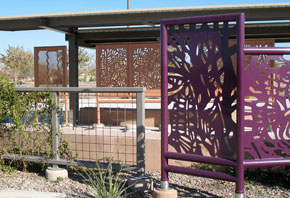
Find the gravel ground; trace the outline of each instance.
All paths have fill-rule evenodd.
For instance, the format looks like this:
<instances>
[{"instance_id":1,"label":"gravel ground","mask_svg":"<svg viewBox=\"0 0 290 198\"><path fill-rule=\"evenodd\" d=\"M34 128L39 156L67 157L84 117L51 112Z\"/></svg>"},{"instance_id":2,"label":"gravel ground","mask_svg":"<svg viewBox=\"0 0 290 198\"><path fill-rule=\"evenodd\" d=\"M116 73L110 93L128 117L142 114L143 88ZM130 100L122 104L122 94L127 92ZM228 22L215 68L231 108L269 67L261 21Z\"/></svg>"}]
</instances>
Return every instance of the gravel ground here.
<instances>
[{"instance_id":1,"label":"gravel ground","mask_svg":"<svg viewBox=\"0 0 290 198\"><path fill-rule=\"evenodd\" d=\"M0 189L29 190L47 192L58 192L66 194L67 198L84 197L92 197L89 192L89 190L86 185L82 182L81 178L75 175L70 175L68 179L65 179L58 182L48 182L43 175L32 173L18 171L12 174L6 174L0 173ZM201 198L205 197L232 198L234 197L234 191L235 187L234 183L203 178L171 173L170 176L170 181L171 187L175 188L178 192L179 197L194 197ZM275 198L283 198L290 197L290 192L280 188L262 185L255 183L251 183L245 185L245 197L248 198ZM160 172L156 171L147 171L147 174L152 176L154 182L154 186L158 188L160 177ZM143 197L150 198L152 197L151 193L136 193L128 197L132 198Z\"/></svg>"}]
</instances>

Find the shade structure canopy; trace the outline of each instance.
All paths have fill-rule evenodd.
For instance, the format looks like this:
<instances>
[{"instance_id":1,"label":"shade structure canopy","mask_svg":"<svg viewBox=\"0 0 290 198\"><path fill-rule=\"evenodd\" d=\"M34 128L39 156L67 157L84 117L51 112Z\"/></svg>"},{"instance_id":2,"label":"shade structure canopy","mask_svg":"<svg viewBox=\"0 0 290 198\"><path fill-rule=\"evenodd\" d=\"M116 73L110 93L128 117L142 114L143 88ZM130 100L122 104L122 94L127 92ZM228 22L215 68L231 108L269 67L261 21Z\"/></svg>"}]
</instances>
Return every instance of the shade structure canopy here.
<instances>
[{"instance_id":1,"label":"shade structure canopy","mask_svg":"<svg viewBox=\"0 0 290 198\"><path fill-rule=\"evenodd\" d=\"M276 42L290 42L290 3L279 3L277 4L262 4L240 5L216 6L187 7L171 8L145 9L85 12L53 14L19 16L5 17L0 17L0 31L9 31L36 30L47 29L62 32L67 35L67 41L69 36L73 34L77 35L76 39L78 42L79 46L92 47L99 43L141 42L151 41L159 41L160 34L159 25L161 19L172 18L199 16L211 14L212 15L228 13L237 13L244 12L246 17L246 39L275 39Z\"/></svg>"}]
</instances>

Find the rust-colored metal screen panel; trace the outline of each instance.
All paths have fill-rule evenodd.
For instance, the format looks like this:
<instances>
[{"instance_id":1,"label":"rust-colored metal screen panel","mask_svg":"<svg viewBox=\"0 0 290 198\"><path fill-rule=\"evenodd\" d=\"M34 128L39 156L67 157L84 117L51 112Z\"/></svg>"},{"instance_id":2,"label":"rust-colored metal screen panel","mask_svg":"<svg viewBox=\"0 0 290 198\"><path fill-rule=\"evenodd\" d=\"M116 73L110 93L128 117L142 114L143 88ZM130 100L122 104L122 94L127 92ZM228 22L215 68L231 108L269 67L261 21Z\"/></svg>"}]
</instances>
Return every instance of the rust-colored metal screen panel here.
<instances>
[{"instance_id":1,"label":"rust-colored metal screen panel","mask_svg":"<svg viewBox=\"0 0 290 198\"><path fill-rule=\"evenodd\" d=\"M96 47L97 55L97 69L96 67L97 75L97 86L100 87L127 87L129 83L128 81L129 77L128 72L128 46L124 45L101 45L103 46L98 46Z\"/></svg>"},{"instance_id":2,"label":"rust-colored metal screen panel","mask_svg":"<svg viewBox=\"0 0 290 198\"><path fill-rule=\"evenodd\" d=\"M35 47L34 50L34 56L35 78L35 86L37 87L41 86L62 87L66 87L67 85L67 50L66 46L56 46L54 47Z\"/></svg>"},{"instance_id":3,"label":"rust-colored metal screen panel","mask_svg":"<svg viewBox=\"0 0 290 198\"><path fill-rule=\"evenodd\" d=\"M145 87L150 90L160 89L160 43L139 43L137 44L115 44L97 45L96 49L97 51L97 86L102 87Z\"/></svg>"},{"instance_id":4,"label":"rust-colored metal screen panel","mask_svg":"<svg viewBox=\"0 0 290 198\"><path fill-rule=\"evenodd\" d=\"M156 43L152 44L139 44L130 46L130 49L132 57L133 82L133 86L136 87L145 87L149 90L156 89L160 89L161 86L160 81L161 83L160 55L160 45L159 43Z\"/></svg>"},{"instance_id":5,"label":"rust-colored metal screen panel","mask_svg":"<svg viewBox=\"0 0 290 198\"><path fill-rule=\"evenodd\" d=\"M262 40L245 40L245 47L274 47L275 43L275 40L271 39L264 39ZM235 40L229 40L229 46L231 46L235 44Z\"/></svg>"}]
</instances>

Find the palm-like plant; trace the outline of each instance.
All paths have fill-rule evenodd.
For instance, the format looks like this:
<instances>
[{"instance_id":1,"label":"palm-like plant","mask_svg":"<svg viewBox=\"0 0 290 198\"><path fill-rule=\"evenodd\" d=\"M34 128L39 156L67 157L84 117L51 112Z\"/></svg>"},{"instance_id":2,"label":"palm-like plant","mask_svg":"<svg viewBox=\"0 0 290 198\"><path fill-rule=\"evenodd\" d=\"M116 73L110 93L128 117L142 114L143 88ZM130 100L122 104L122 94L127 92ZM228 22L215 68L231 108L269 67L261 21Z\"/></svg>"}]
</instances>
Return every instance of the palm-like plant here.
<instances>
[{"instance_id":1,"label":"palm-like plant","mask_svg":"<svg viewBox=\"0 0 290 198\"><path fill-rule=\"evenodd\" d=\"M131 186L126 186L126 182L122 176L122 168L118 171L113 171L113 161L112 159L108 159L108 166L104 169L100 167L99 163L97 161L97 169L87 169L89 168L84 169L83 173L79 173L86 181L90 187L90 192L97 198L122 198L127 196L126 190Z\"/></svg>"}]
</instances>

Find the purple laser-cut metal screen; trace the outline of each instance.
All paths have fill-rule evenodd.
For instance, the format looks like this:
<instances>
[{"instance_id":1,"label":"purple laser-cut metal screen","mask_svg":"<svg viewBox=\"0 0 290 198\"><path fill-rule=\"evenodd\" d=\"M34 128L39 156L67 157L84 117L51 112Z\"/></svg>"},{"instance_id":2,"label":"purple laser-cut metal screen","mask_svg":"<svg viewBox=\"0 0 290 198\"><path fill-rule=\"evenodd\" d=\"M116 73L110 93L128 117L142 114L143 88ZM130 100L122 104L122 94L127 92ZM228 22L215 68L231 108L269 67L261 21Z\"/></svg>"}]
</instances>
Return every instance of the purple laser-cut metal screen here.
<instances>
[{"instance_id":1,"label":"purple laser-cut metal screen","mask_svg":"<svg viewBox=\"0 0 290 198\"><path fill-rule=\"evenodd\" d=\"M290 158L290 127L289 123L290 113L290 108L289 93L290 81L289 77L290 71L290 63L289 56L281 55L268 55L262 54L248 56L246 65L245 66L244 76L247 78L243 80L245 104L244 111L244 131L243 135L245 140L244 145L246 159L257 159L280 158Z\"/></svg>"},{"instance_id":2,"label":"purple laser-cut metal screen","mask_svg":"<svg viewBox=\"0 0 290 198\"><path fill-rule=\"evenodd\" d=\"M236 142L236 124L232 117L236 109L235 99L237 98L236 93L237 81L233 65L232 58L237 52L237 44L229 45L229 39L237 34L237 24L229 25L229 21L219 22L211 23L207 22L191 24L171 25L167 26L168 38L168 104L170 108L170 115L171 131L167 142L178 152L190 154L196 154L233 158Z\"/></svg>"},{"instance_id":3,"label":"purple laser-cut metal screen","mask_svg":"<svg viewBox=\"0 0 290 198\"><path fill-rule=\"evenodd\" d=\"M236 156L240 151L242 142L236 138L242 139L240 135L237 131L239 127L236 122L234 116L240 108L237 103L237 76L241 70L235 73L234 64L239 69L243 62L244 32L244 14L230 14L222 15L162 20L161 29L162 43L161 48L162 54L161 58L162 62L162 141L162 168L161 185L165 186L168 179L168 172L174 172L231 181L237 182L237 186L236 193L243 194L243 156ZM168 164L168 159L173 159L199 162L237 167L237 177L221 173L181 167ZM169 152L168 145L172 146L176 152ZM168 132L168 117L172 129ZM231 38L237 39L234 43L228 43ZM241 116L237 116L239 121Z\"/></svg>"},{"instance_id":4,"label":"purple laser-cut metal screen","mask_svg":"<svg viewBox=\"0 0 290 198\"><path fill-rule=\"evenodd\" d=\"M236 197L243 197L244 191L244 167L290 165L290 126L289 122L290 110L289 92L290 82L290 48L244 48L244 14L210 16L163 20L161 24L162 40L161 50L162 72L162 166L161 186L165 189L168 184L168 171L236 182ZM168 164L168 159L173 159L231 166L236 168L236 176L220 173L176 166ZM168 144L174 148L175 152L168 152ZM229 42L230 37L236 37L237 42ZM172 129L168 132L168 116ZM237 114L237 121L232 117Z\"/></svg>"}]
</instances>

